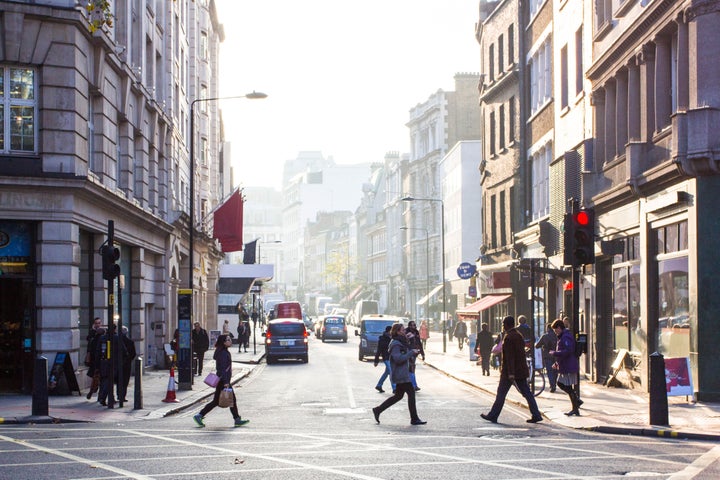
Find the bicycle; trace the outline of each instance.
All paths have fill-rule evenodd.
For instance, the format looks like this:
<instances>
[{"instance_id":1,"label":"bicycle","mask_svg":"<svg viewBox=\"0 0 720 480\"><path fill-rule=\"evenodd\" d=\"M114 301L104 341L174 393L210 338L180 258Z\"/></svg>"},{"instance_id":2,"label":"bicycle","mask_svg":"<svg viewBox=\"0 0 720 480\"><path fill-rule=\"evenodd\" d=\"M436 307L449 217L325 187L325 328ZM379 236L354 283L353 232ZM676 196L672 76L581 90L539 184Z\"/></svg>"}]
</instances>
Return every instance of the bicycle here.
<instances>
[{"instance_id":1,"label":"bicycle","mask_svg":"<svg viewBox=\"0 0 720 480\"><path fill-rule=\"evenodd\" d=\"M534 351L530 348L526 348L526 360L529 369L529 373L528 383L534 396L539 396L544 391L546 383L544 368L540 364L539 368L533 368L533 357Z\"/></svg>"}]
</instances>

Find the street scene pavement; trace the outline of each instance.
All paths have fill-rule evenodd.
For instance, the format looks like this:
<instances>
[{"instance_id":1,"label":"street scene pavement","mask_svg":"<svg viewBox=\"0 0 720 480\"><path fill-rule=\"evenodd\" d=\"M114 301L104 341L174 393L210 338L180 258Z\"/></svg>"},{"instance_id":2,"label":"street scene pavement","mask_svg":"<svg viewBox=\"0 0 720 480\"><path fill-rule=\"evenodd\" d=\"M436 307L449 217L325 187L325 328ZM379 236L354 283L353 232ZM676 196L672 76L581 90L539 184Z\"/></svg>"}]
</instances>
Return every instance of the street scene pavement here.
<instances>
[{"instance_id":1,"label":"street scene pavement","mask_svg":"<svg viewBox=\"0 0 720 480\"><path fill-rule=\"evenodd\" d=\"M581 385L581 396L584 402L580 416L564 416L570 405L567 395L559 390L550 394L548 386L537 398L539 407L546 421L570 428L591 430L599 432L716 441L720 441L720 404L695 402L689 397L668 397L668 425L649 425L649 398L647 393L639 389L611 388L585 381ZM203 383L204 376L213 370L212 351L206 354L205 369L202 376L195 376L191 390L171 390L170 372L166 370L147 370L142 379L141 408L135 408L133 380L130 384L127 403L121 408L109 409L100 405L95 398L87 400L84 395L49 396L49 416L32 416L32 397L28 395L0 395L0 423L124 422L163 417L188 409L210 397L214 390ZM483 376L479 365L471 361L468 345L459 351L456 341L448 340L443 354L442 334L434 331L427 344L425 364L457 380L491 394L496 392L500 370L491 370L491 376ZM264 348L259 344L254 355L252 345L248 353L240 353L233 347L233 384L248 376L264 356ZM511 390L506 401L526 409L526 402L517 391Z\"/></svg>"}]
</instances>

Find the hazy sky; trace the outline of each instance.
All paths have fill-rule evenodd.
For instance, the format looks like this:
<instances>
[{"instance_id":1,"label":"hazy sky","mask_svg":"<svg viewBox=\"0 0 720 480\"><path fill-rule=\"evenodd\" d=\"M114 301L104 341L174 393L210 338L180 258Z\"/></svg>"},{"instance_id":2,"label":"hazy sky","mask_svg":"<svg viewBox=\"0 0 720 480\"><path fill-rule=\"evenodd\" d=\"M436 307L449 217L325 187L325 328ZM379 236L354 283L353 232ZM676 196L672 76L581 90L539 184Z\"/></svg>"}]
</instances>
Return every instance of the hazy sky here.
<instances>
[{"instance_id":1,"label":"hazy sky","mask_svg":"<svg viewBox=\"0 0 720 480\"><path fill-rule=\"evenodd\" d=\"M220 21L224 27L226 39L221 45L220 96L242 95L253 90L269 94L265 100L222 100L226 139L232 142L232 154L236 183L246 186L271 186L279 189L283 162L306 150L320 151L340 164L382 161L387 151L408 152L409 146L407 123L410 109L439 89L454 90L454 73L479 71L479 47L474 37L474 26L478 17L478 0L367 0L360 2L345 0L216 0Z\"/></svg>"}]
</instances>

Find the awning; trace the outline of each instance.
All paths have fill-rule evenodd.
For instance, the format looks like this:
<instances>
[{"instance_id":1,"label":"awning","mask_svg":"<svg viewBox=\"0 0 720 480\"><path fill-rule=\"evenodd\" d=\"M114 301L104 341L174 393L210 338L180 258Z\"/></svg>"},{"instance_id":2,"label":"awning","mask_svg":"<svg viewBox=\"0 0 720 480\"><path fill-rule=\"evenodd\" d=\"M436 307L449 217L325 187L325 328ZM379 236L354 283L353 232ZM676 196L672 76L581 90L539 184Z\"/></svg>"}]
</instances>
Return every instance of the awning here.
<instances>
[{"instance_id":1,"label":"awning","mask_svg":"<svg viewBox=\"0 0 720 480\"><path fill-rule=\"evenodd\" d=\"M473 316L478 315L482 311L495 305L501 303L511 297L509 293L504 295L489 295L484 297L470 305L456 311L456 315L469 315Z\"/></svg>"},{"instance_id":2,"label":"awning","mask_svg":"<svg viewBox=\"0 0 720 480\"><path fill-rule=\"evenodd\" d=\"M416 305L422 305L426 303L430 298L443 288L443 284L439 285L438 285L434 288L426 295L416 302Z\"/></svg>"}]
</instances>

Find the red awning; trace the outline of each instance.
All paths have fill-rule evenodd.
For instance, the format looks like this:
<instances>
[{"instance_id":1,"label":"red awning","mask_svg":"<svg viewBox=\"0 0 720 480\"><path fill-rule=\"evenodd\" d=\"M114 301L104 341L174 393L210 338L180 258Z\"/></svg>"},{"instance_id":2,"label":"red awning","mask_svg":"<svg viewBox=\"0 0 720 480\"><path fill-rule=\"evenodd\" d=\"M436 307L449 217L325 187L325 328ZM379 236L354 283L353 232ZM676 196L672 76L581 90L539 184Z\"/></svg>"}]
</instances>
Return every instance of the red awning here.
<instances>
[{"instance_id":1,"label":"red awning","mask_svg":"<svg viewBox=\"0 0 720 480\"><path fill-rule=\"evenodd\" d=\"M243 198L240 190L236 190L214 213L213 237L219 240L224 253L243 250Z\"/></svg>"},{"instance_id":2,"label":"red awning","mask_svg":"<svg viewBox=\"0 0 720 480\"><path fill-rule=\"evenodd\" d=\"M503 295L489 295L484 297L470 305L464 307L456 311L457 315L466 316L476 316L482 311L506 300L512 296L509 294L505 294Z\"/></svg>"}]
</instances>

